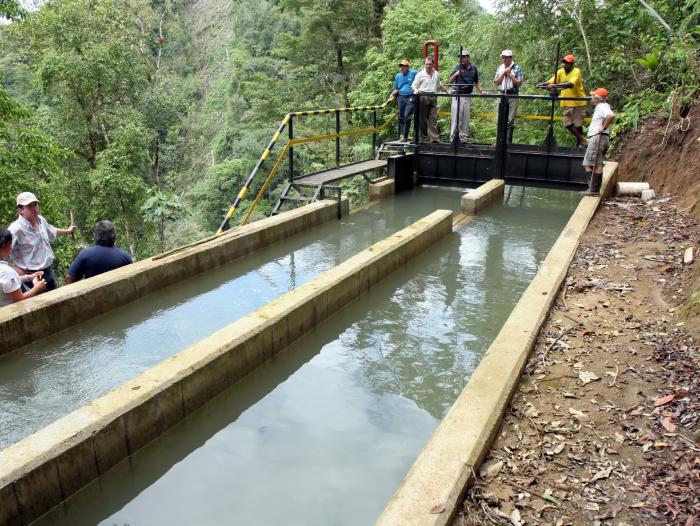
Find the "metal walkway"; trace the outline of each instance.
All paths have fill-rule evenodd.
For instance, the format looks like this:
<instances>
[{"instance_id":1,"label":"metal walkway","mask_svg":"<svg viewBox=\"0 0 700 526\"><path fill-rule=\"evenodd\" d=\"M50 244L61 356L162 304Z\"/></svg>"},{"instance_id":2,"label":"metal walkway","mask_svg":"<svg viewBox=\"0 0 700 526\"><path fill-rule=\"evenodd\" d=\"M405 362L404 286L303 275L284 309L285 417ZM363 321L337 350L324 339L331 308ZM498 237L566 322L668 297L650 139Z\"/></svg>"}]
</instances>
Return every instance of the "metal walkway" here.
<instances>
[{"instance_id":1,"label":"metal walkway","mask_svg":"<svg viewBox=\"0 0 700 526\"><path fill-rule=\"evenodd\" d=\"M284 203L291 203L306 204L325 197L324 192L324 187L332 183L359 175L364 175L371 182L370 178L365 175L369 171L385 168L388 164L386 160L374 159L349 164L305 176L295 178L287 184L272 211L273 216L280 213ZM291 195L292 191L296 191L296 195ZM307 193L309 189L312 193Z\"/></svg>"}]
</instances>

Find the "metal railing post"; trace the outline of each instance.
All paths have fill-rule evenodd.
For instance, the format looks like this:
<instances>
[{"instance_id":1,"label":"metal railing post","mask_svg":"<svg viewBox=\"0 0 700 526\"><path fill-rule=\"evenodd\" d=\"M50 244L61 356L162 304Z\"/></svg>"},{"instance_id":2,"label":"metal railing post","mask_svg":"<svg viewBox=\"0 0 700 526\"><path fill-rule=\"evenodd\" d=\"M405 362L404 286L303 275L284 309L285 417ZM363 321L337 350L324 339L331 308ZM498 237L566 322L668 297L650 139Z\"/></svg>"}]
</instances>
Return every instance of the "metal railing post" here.
<instances>
[{"instance_id":1,"label":"metal railing post","mask_svg":"<svg viewBox=\"0 0 700 526\"><path fill-rule=\"evenodd\" d=\"M294 150L293 146L290 146L289 151L288 163L289 175L289 183L293 182L294 178ZM293 117L290 115L288 126L288 140L291 141L293 140Z\"/></svg>"},{"instance_id":2,"label":"metal railing post","mask_svg":"<svg viewBox=\"0 0 700 526\"><path fill-rule=\"evenodd\" d=\"M376 109L374 109L372 115L372 126L374 130L372 136L372 158L374 158L376 153L377 135L376 126L377 128L377 113Z\"/></svg>"},{"instance_id":3,"label":"metal railing post","mask_svg":"<svg viewBox=\"0 0 700 526\"><path fill-rule=\"evenodd\" d=\"M494 171L496 178L504 179L506 171L507 149L508 115L508 97L501 94L498 108L496 150L494 159L495 163L495 169Z\"/></svg>"},{"instance_id":4,"label":"metal railing post","mask_svg":"<svg viewBox=\"0 0 700 526\"><path fill-rule=\"evenodd\" d=\"M413 114L414 122L414 138L415 138L414 142L417 146L419 144L420 136L420 128L419 130L420 122L421 100L421 96L422 95L418 94L413 96L415 101L414 106L414 116Z\"/></svg>"},{"instance_id":5,"label":"metal railing post","mask_svg":"<svg viewBox=\"0 0 700 526\"><path fill-rule=\"evenodd\" d=\"M337 135L335 141L336 150L335 155L336 163L336 167L339 167L340 163L340 137ZM341 130L340 125L340 112L336 109L336 124L335 122L336 133L339 134Z\"/></svg>"}]
</instances>

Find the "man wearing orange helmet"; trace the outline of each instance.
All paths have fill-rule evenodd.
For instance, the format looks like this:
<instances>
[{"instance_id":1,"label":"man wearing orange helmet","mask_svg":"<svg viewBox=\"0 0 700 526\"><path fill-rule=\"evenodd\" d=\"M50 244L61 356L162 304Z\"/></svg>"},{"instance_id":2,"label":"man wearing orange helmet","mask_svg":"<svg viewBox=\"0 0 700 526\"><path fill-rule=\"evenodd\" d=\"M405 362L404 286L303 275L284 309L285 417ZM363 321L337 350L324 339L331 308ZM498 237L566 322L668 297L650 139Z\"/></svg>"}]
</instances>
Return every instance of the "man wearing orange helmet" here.
<instances>
[{"instance_id":1,"label":"man wearing orange helmet","mask_svg":"<svg viewBox=\"0 0 700 526\"><path fill-rule=\"evenodd\" d=\"M562 60L563 67L557 71L556 76L551 77L548 81L537 85L537 87L549 90L562 90L560 97L585 97L586 95L583 85L580 68L574 67L575 57L572 55L566 55ZM577 140L577 145L584 148L587 144L583 133L583 125L585 114L586 101L561 100L560 104L563 110L563 118L565 127L572 133Z\"/></svg>"},{"instance_id":2,"label":"man wearing orange helmet","mask_svg":"<svg viewBox=\"0 0 700 526\"><path fill-rule=\"evenodd\" d=\"M600 192L605 155L609 145L609 138L610 128L615 117L615 113L611 109L607 102L608 90L601 87L591 92L591 101L595 108L591 122L588 131L588 145L583 161L583 165L589 177L589 188L588 193L592 195L596 195Z\"/></svg>"}]
</instances>

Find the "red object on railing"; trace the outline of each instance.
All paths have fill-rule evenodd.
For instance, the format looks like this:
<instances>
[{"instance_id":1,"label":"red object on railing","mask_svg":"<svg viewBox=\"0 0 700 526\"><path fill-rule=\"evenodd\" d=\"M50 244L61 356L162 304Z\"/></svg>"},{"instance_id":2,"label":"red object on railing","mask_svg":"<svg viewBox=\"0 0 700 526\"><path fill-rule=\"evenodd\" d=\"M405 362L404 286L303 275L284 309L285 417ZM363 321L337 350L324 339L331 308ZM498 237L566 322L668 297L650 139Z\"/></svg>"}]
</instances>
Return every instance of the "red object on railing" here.
<instances>
[{"instance_id":1,"label":"red object on railing","mask_svg":"<svg viewBox=\"0 0 700 526\"><path fill-rule=\"evenodd\" d=\"M433 48L433 58L434 66L435 70L439 70L438 57L439 44L438 40L428 40L424 42L423 51L423 56L425 59L428 55L429 48L432 44Z\"/></svg>"}]
</instances>

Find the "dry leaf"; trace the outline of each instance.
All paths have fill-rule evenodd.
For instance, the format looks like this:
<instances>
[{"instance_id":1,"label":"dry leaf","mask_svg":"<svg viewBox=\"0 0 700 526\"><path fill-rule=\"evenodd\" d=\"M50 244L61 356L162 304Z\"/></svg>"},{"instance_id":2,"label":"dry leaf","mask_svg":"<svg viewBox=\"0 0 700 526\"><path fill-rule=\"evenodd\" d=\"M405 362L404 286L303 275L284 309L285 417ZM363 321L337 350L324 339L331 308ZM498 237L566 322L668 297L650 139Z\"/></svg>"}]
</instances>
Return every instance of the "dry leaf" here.
<instances>
[{"instance_id":1,"label":"dry leaf","mask_svg":"<svg viewBox=\"0 0 700 526\"><path fill-rule=\"evenodd\" d=\"M444 504L437 504L430 509L430 513L433 514L440 514L444 512L446 508Z\"/></svg>"},{"instance_id":2,"label":"dry leaf","mask_svg":"<svg viewBox=\"0 0 700 526\"><path fill-rule=\"evenodd\" d=\"M513 525L514 526L522 526L521 518L521 514L517 508L514 508L511 513L510 515L510 519Z\"/></svg>"},{"instance_id":3,"label":"dry leaf","mask_svg":"<svg viewBox=\"0 0 700 526\"><path fill-rule=\"evenodd\" d=\"M604 469L602 469L595 474L591 480L591 482L594 482L598 480L604 479L609 477L613 469L612 465L608 468Z\"/></svg>"},{"instance_id":4,"label":"dry leaf","mask_svg":"<svg viewBox=\"0 0 700 526\"><path fill-rule=\"evenodd\" d=\"M595 373L588 371L580 371L578 377L579 375L579 378L583 383L585 385L593 381L599 380L600 379Z\"/></svg>"},{"instance_id":5,"label":"dry leaf","mask_svg":"<svg viewBox=\"0 0 700 526\"><path fill-rule=\"evenodd\" d=\"M504 461L499 461L486 466L482 466L479 473L481 478L485 479L486 478L492 478L496 476L500 471L504 465Z\"/></svg>"},{"instance_id":6,"label":"dry leaf","mask_svg":"<svg viewBox=\"0 0 700 526\"><path fill-rule=\"evenodd\" d=\"M670 417L665 417L661 422L662 426L668 431L672 433L673 433L677 431L677 426L672 422Z\"/></svg>"},{"instance_id":7,"label":"dry leaf","mask_svg":"<svg viewBox=\"0 0 700 526\"><path fill-rule=\"evenodd\" d=\"M578 420L582 422L586 422L590 421L590 417L581 411L571 408L569 408L569 413L575 417Z\"/></svg>"},{"instance_id":8,"label":"dry leaf","mask_svg":"<svg viewBox=\"0 0 700 526\"><path fill-rule=\"evenodd\" d=\"M654 407L659 407L665 405L669 403L675 399L676 395L677 394L673 393L663 397L656 400L654 404Z\"/></svg>"}]
</instances>

